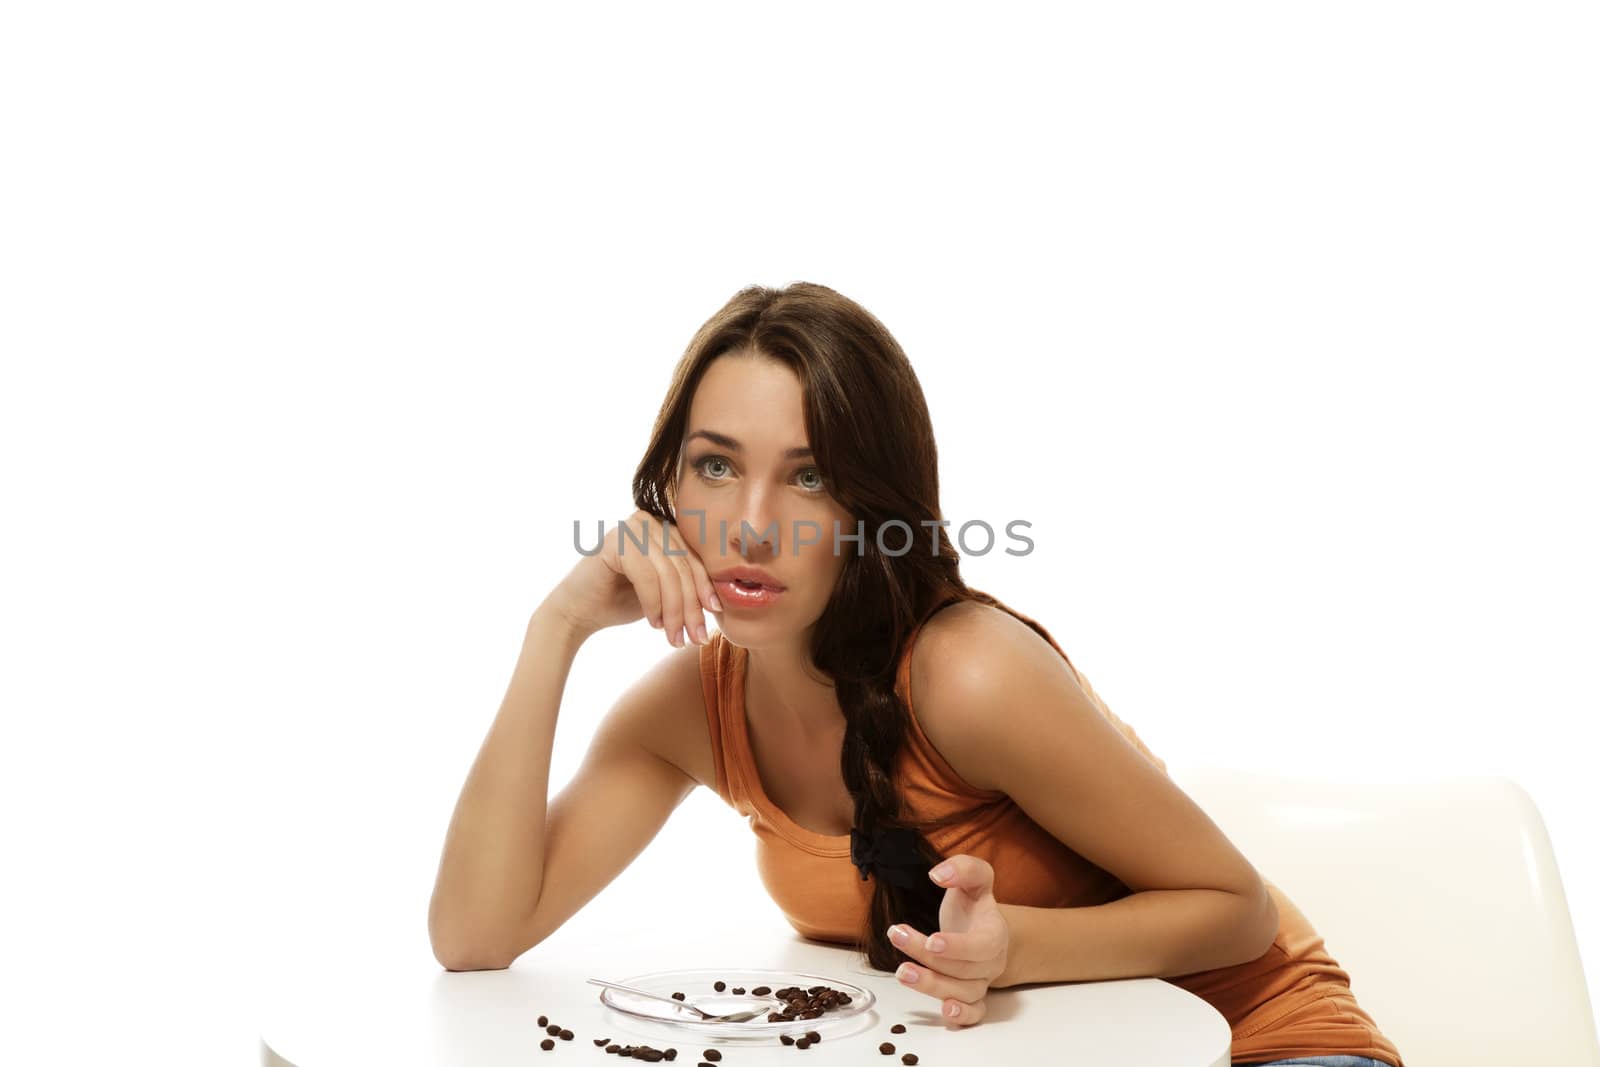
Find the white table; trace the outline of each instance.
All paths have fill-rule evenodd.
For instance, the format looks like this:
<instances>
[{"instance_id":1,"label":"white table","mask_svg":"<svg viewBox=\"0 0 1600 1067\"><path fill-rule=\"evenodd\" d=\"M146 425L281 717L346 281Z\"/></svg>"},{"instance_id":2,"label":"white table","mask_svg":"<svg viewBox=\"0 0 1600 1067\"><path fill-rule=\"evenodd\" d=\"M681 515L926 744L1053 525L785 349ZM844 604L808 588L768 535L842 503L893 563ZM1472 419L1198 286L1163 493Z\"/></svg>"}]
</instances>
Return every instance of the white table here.
<instances>
[{"instance_id":1,"label":"white table","mask_svg":"<svg viewBox=\"0 0 1600 1067\"><path fill-rule=\"evenodd\" d=\"M746 915L725 915L718 929L691 930L651 924L624 900L600 896L553 936L501 971L447 972L437 965L427 945L424 907L410 923L383 922L302 931L263 962L259 1002L263 1063L275 1067L350 1067L357 1064L494 1066L624 1061L592 1045L594 1039L680 1050L673 1067L693 1067L707 1046L724 1050L721 1067L793 1063L795 1055L850 1055L852 1062L899 1065L901 1053L916 1052L923 1067L980 1063L1058 1063L1119 1067L1229 1067L1231 1035L1226 1022L1209 1004L1176 986L1156 979L1045 985L990 991L987 1019L965 1029L947 1024L937 1012L941 1003L863 965L854 949L800 939L767 904ZM686 1040L682 1033L607 1009L588 976L624 981L631 975L664 970L751 967L821 974L873 989L878 1003L861 1017L831 1023L826 1015L809 1024L823 1035L822 1047L800 1053L769 1036L759 1042ZM538 1045L547 1035L535 1022L542 1013L577 1035L546 1053ZM896 1046L893 1056L877 1051L885 1039ZM894 1023L905 1023L906 1033L890 1034Z\"/></svg>"}]
</instances>

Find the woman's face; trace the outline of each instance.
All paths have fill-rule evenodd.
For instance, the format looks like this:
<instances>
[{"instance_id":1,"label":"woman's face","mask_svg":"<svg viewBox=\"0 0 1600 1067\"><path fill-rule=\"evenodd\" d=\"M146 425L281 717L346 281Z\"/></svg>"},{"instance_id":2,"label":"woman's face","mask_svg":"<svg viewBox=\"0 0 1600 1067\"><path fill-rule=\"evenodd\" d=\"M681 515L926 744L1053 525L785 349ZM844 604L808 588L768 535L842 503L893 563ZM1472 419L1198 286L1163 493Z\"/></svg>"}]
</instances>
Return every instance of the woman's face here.
<instances>
[{"instance_id":1,"label":"woman's face","mask_svg":"<svg viewBox=\"0 0 1600 1067\"><path fill-rule=\"evenodd\" d=\"M833 549L836 523L841 535L854 535L855 525L832 498L810 451L803 415L803 389L797 376L783 363L761 356L729 354L715 359L704 373L691 401L685 439L680 450L675 499L679 532L701 558L713 580L732 567L749 566L768 572L784 589L766 603L741 602L739 591L718 581L716 590L724 608L718 626L738 645L760 645L807 629L822 615L853 542L844 542L837 556Z\"/></svg>"}]
</instances>

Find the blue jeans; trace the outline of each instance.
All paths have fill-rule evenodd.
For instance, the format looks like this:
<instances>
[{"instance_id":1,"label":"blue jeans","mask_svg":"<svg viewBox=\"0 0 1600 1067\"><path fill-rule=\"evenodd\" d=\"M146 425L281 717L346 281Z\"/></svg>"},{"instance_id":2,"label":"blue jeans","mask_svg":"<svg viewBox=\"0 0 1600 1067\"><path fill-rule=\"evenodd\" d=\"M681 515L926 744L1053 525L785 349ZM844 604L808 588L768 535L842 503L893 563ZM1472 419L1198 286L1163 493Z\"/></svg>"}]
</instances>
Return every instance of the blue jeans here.
<instances>
[{"instance_id":1,"label":"blue jeans","mask_svg":"<svg viewBox=\"0 0 1600 1067\"><path fill-rule=\"evenodd\" d=\"M1317 1067L1394 1067L1384 1061L1368 1057L1339 1054L1335 1055L1275 1060L1264 1064L1250 1065L1250 1067L1280 1067L1280 1065L1317 1065Z\"/></svg>"}]
</instances>

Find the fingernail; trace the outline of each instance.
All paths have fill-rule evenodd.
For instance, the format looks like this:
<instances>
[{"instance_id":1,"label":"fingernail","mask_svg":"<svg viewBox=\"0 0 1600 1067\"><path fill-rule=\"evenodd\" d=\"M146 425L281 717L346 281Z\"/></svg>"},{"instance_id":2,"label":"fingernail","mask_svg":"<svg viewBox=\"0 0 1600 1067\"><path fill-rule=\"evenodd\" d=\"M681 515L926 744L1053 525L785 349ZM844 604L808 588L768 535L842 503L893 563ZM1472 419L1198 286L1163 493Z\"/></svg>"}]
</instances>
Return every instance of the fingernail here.
<instances>
[{"instance_id":1,"label":"fingernail","mask_svg":"<svg viewBox=\"0 0 1600 1067\"><path fill-rule=\"evenodd\" d=\"M930 876L937 882L945 882L951 877L952 871L949 865L942 864L931 869Z\"/></svg>"},{"instance_id":2,"label":"fingernail","mask_svg":"<svg viewBox=\"0 0 1600 1067\"><path fill-rule=\"evenodd\" d=\"M710 601L712 609L719 612L723 611L724 609L723 605L716 593L712 592L710 596Z\"/></svg>"},{"instance_id":3,"label":"fingernail","mask_svg":"<svg viewBox=\"0 0 1600 1067\"><path fill-rule=\"evenodd\" d=\"M897 976L904 982L908 984L914 984L918 979L917 971L909 965L902 965Z\"/></svg>"},{"instance_id":4,"label":"fingernail","mask_svg":"<svg viewBox=\"0 0 1600 1067\"><path fill-rule=\"evenodd\" d=\"M951 1003L945 1009L947 1016L954 1018L959 1014L959 1004Z\"/></svg>"},{"instance_id":5,"label":"fingernail","mask_svg":"<svg viewBox=\"0 0 1600 1067\"><path fill-rule=\"evenodd\" d=\"M893 926L889 928L888 935L892 943L899 945L904 944L906 940L906 934L899 926Z\"/></svg>"},{"instance_id":6,"label":"fingernail","mask_svg":"<svg viewBox=\"0 0 1600 1067\"><path fill-rule=\"evenodd\" d=\"M927 946L930 952L942 952L945 947L945 943L940 936L935 935L928 940Z\"/></svg>"}]
</instances>

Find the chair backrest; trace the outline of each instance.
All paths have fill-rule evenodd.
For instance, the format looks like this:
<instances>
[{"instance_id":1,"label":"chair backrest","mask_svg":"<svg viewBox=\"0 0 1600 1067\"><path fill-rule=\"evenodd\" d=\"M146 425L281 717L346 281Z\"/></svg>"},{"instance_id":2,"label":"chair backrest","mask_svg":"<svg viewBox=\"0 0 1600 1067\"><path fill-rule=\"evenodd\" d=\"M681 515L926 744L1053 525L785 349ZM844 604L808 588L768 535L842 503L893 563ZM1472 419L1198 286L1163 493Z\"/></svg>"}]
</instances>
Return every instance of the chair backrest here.
<instances>
[{"instance_id":1,"label":"chair backrest","mask_svg":"<svg viewBox=\"0 0 1600 1067\"><path fill-rule=\"evenodd\" d=\"M1351 979L1351 991L1411 1067L1521 1063L1600 1067L1600 1047L1563 887L1544 823L1531 797L1508 777L1486 777L1382 783L1282 777L1229 768L1168 765L1170 775L1268 879L1302 910Z\"/></svg>"}]
</instances>

